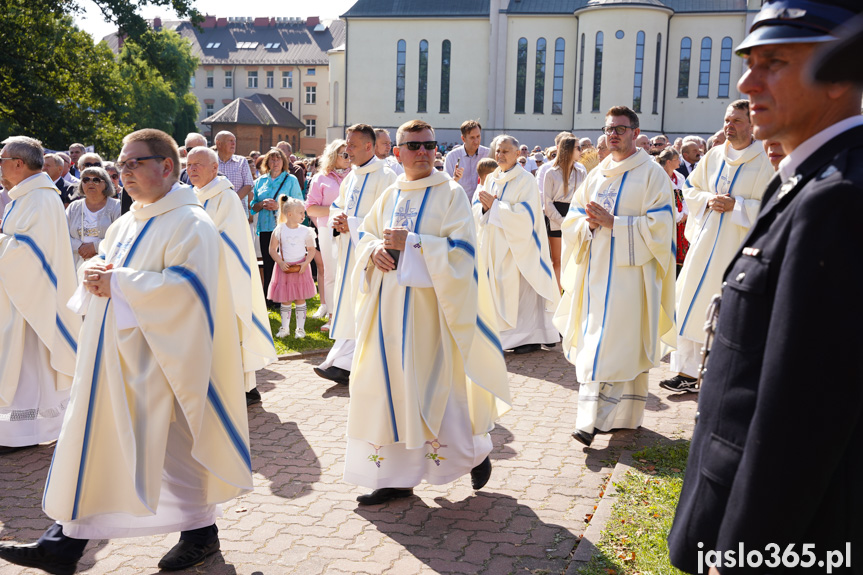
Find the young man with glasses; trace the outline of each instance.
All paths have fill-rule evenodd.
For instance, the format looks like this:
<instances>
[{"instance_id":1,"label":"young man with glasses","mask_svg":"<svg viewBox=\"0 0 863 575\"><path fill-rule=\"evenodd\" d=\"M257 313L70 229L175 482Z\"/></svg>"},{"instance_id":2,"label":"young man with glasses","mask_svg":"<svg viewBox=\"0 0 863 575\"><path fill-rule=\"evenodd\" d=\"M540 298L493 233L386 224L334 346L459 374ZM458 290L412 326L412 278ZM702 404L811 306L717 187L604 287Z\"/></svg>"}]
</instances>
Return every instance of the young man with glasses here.
<instances>
[{"instance_id":1,"label":"young man with glasses","mask_svg":"<svg viewBox=\"0 0 863 575\"><path fill-rule=\"evenodd\" d=\"M190 187L179 184L179 152L173 139L163 132L146 128L125 136L118 163L126 187L138 204L136 210L118 218L98 247L100 253L83 267L83 284L72 304L86 316L80 337L72 397L43 497L43 511L56 521L34 545L0 545L0 559L54 573L73 573L89 539L138 536L181 531L180 542L159 561L161 570L178 570L195 565L219 550L216 506L251 490L252 480L237 321L234 311L220 235Z\"/></svg>"},{"instance_id":2,"label":"young man with glasses","mask_svg":"<svg viewBox=\"0 0 863 575\"><path fill-rule=\"evenodd\" d=\"M463 189L447 175L433 169L437 143L431 125L416 119L398 128L396 152L406 172L375 202L359 229L357 262L350 280L357 288L357 349L352 374L345 480L374 490L357 498L360 505L374 505L413 495L413 488L424 480L433 484L447 484L470 472L473 489L483 488L491 475L491 431L498 416L510 408L506 369L498 339L486 277L475 273L476 236L469 203Z\"/></svg>"},{"instance_id":3,"label":"young man with glasses","mask_svg":"<svg viewBox=\"0 0 863 575\"><path fill-rule=\"evenodd\" d=\"M640 134L638 115L624 105L609 109L603 131L612 157L590 172L573 197L570 210L562 225L562 275L565 293L555 316L555 324L562 333L565 356L575 365L577 379L580 383L576 427L572 437L589 447L596 434L619 428L638 428L641 424L648 395L648 370L660 363L660 335L673 336L676 262L674 258L675 214L673 190L664 169L635 144Z\"/></svg>"},{"instance_id":4,"label":"young man with glasses","mask_svg":"<svg viewBox=\"0 0 863 575\"><path fill-rule=\"evenodd\" d=\"M56 440L59 435L69 399L81 320L65 306L75 290L77 283L66 216L57 190L48 174L42 172L44 159L41 143L29 137L13 136L4 140L0 149L0 181L11 199L0 223L0 306L0 354L4 359L0 382L0 455L4 456L26 447Z\"/></svg>"}]
</instances>

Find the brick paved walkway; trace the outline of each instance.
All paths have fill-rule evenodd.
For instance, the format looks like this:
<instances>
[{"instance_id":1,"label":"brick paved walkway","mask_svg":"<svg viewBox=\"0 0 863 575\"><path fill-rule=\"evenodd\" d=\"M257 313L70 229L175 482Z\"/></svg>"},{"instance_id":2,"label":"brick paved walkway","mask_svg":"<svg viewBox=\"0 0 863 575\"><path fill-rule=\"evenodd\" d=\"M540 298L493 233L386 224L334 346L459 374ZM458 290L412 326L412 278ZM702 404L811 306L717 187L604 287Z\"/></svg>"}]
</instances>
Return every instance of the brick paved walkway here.
<instances>
[{"instance_id":1,"label":"brick paved walkway","mask_svg":"<svg viewBox=\"0 0 863 575\"><path fill-rule=\"evenodd\" d=\"M514 407L494 431L493 474L486 488L474 494L467 476L448 486L419 486L416 497L373 508L358 507L354 498L364 490L342 482L347 390L314 376L312 368L321 358L280 362L257 376L264 403L249 410L256 491L228 504L219 522L222 552L188 573L260 575L475 573L493 574L562 574L585 526L585 515L592 512L602 486L623 448L691 435L696 395L671 396L656 384L668 374L666 365L651 372L648 408L642 429L599 436L589 451L569 437L574 426L577 397L574 370L557 350L507 357ZM0 458L0 540L30 542L50 524L39 506L53 446L44 446ZM177 540L176 534L146 538L90 542L78 572L118 575L156 573L158 560ZM2 563L0 575L37 572Z\"/></svg>"}]
</instances>

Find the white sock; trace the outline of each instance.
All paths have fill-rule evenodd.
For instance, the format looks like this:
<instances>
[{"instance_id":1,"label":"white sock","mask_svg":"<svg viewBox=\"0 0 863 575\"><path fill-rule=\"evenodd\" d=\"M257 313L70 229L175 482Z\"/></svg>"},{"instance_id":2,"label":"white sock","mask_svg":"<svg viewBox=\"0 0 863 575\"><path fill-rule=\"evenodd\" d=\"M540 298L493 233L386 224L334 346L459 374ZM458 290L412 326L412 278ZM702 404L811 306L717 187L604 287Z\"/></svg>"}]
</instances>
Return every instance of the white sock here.
<instances>
[{"instance_id":1,"label":"white sock","mask_svg":"<svg viewBox=\"0 0 863 575\"><path fill-rule=\"evenodd\" d=\"M306 303L296 304L297 319L296 328L304 330L307 310L307 306Z\"/></svg>"},{"instance_id":2,"label":"white sock","mask_svg":"<svg viewBox=\"0 0 863 575\"><path fill-rule=\"evenodd\" d=\"M282 321L282 329L286 331L289 330L289 326L291 318L292 309L290 303L286 304L281 304L280 308Z\"/></svg>"}]
</instances>

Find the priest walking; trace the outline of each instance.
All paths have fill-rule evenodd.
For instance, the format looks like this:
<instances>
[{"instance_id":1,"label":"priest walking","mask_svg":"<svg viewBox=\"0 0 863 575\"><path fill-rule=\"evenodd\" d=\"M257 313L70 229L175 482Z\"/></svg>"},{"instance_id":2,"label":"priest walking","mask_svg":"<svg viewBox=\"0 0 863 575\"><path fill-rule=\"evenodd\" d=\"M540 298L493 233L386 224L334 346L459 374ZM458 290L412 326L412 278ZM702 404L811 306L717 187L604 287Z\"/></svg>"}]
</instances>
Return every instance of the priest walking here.
<instances>
[{"instance_id":1,"label":"priest walking","mask_svg":"<svg viewBox=\"0 0 863 575\"><path fill-rule=\"evenodd\" d=\"M562 283L565 294L555 315L555 323L562 332L565 357L575 365L577 378L580 383L575 439L589 447L596 433L619 428L637 428L641 424L648 394L648 370L660 362L660 335L673 337L675 261L674 253L675 217L673 190L666 172L645 152L634 144L640 132L638 115L624 105L609 109L604 130L611 153L575 192L569 212L562 225Z\"/></svg>"},{"instance_id":2,"label":"priest walking","mask_svg":"<svg viewBox=\"0 0 863 575\"><path fill-rule=\"evenodd\" d=\"M469 202L463 188L433 167L437 144L432 126L415 119L398 128L396 152L406 172L375 203L358 231L357 262L350 280L357 288L357 346L352 369L345 481L375 490L357 498L361 505L371 505L413 495L413 488L424 480L433 484L447 484L470 472L473 489L483 488L491 475L491 435L495 420L510 408L506 369L485 279L475 271L476 235Z\"/></svg>"}]
</instances>

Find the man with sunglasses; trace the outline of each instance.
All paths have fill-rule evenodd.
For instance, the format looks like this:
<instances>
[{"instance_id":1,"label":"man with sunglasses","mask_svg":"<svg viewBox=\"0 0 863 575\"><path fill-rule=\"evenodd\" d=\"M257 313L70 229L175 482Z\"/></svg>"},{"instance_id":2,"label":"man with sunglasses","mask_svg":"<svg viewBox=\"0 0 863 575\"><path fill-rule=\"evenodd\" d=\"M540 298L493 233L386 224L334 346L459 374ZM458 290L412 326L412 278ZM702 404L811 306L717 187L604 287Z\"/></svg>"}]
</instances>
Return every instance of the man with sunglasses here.
<instances>
[{"instance_id":1,"label":"man with sunglasses","mask_svg":"<svg viewBox=\"0 0 863 575\"><path fill-rule=\"evenodd\" d=\"M0 181L11 199L0 222L0 286L0 355L3 359L0 375L0 455L6 455L25 447L55 440L59 436L70 393L75 364L75 356L81 320L66 307L66 302L74 293L77 283L66 219L58 192L49 176L43 172L43 151L39 141L23 136L14 136L4 140L0 153Z\"/></svg>"},{"instance_id":2,"label":"man with sunglasses","mask_svg":"<svg viewBox=\"0 0 863 575\"><path fill-rule=\"evenodd\" d=\"M190 187L178 184L179 152L173 139L162 131L147 129L127 134L117 163L128 191L136 201L135 208L111 225L95 256L82 268L83 284L70 304L86 316L81 332L72 396L42 500L45 513L56 521L34 545L0 545L0 559L54 573L73 573L89 539L138 536L181 531L179 543L158 562L162 570L178 570L197 564L218 551L217 506L252 489L252 480L239 339L220 236Z\"/></svg>"},{"instance_id":3,"label":"man with sunglasses","mask_svg":"<svg viewBox=\"0 0 863 575\"><path fill-rule=\"evenodd\" d=\"M674 257L675 207L671 182L663 168L635 144L640 134L638 115L624 105L608 110L604 131L611 155L590 172L584 183L574 194L569 212L562 224L562 282L565 293L555 316L555 324L562 333L565 356L575 365L579 387L575 440L589 447L597 433L605 433L617 428L636 428L641 425L648 395L648 371L660 363L660 336L673 337L676 262Z\"/></svg>"},{"instance_id":4,"label":"man with sunglasses","mask_svg":"<svg viewBox=\"0 0 863 575\"><path fill-rule=\"evenodd\" d=\"M433 169L437 144L432 126L415 119L398 128L396 153L406 172L374 204L359 229L357 262L350 280L357 288L357 349L352 370L345 480L374 490L357 498L360 505L374 505L413 495L413 488L424 480L433 484L447 484L470 472L473 489L482 489L491 475L491 431L497 418L510 408L506 369L494 319L487 279L475 271L476 235L469 202L463 189L446 174Z\"/></svg>"}]
</instances>

